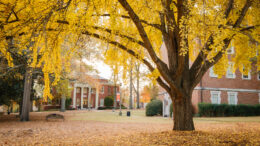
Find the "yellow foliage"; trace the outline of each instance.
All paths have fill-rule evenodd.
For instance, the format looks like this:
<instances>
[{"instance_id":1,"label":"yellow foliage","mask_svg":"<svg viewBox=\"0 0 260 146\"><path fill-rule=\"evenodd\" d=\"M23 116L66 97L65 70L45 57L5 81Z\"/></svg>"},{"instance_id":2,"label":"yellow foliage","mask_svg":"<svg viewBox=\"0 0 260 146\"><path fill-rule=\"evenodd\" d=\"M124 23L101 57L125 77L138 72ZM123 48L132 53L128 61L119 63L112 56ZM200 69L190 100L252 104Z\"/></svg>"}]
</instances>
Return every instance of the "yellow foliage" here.
<instances>
[{"instance_id":1,"label":"yellow foliage","mask_svg":"<svg viewBox=\"0 0 260 146\"><path fill-rule=\"evenodd\" d=\"M107 49L105 57L105 62L113 68L114 73L119 73L123 69L123 77L126 77L126 72L129 68L129 62L130 56L126 51L130 50L136 53L139 60L145 59L151 61L148 51L140 44L142 40L138 30L126 11L117 0L57 0L25 0L21 1L13 0L0 0L0 55L7 59L9 66L13 66L12 57L8 48L10 47L6 40L8 36L14 37L14 46L17 52L28 56L28 65L34 67L41 67L44 73L45 83L44 97L51 96L48 88L52 85L56 85L59 79L64 65L68 72L69 61L71 57L71 52L75 52L78 46L78 41L81 35L93 35L94 33L100 36L104 43L111 43ZM214 66L214 70L220 78L226 70L227 66L227 53L224 49L223 38L229 38L233 40L233 45L235 49L235 54L231 56L231 60L235 62L235 67L246 72L251 68L249 58L256 58L258 70L260 70L260 58L256 54L260 52L259 47L256 42L260 41L260 31L259 24L260 20L259 1L253 0L252 5L246 14L240 27L234 28L228 24L234 24L241 12L246 0L238 0L234 2L234 7L227 18L224 15L228 1L218 0L201 0L197 1L189 0L185 4L190 13L184 17L178 18L178 11L175 5L178 1L173 1L170 5L171 10L176 14L175 21L179 19L178 26L180 30L180 55L189 55L193 62L201 50L208 55L206 60L214 63L213 57L219 52L224 52L224 57ZM160 0L152 0L148 2L144 0L132 1L134 0L128 0L129 5L131 6L142 22L145 31L157 56L160 56L160 48L162 44L162 31L152 26L152 24L160 27L161 21L159 14L165 11ZM203 50L203 45L212 34L213 40L213 44L210 45L210 50ZM160 76L160 70L156 69L148 76L154 80ZM240 31L248 26L255 26L255 28L241 33ZM49 75L55 75L55 80L51 84L49 80ZM120 44L127 49L123 51L119 49ZM175 30L174 24L166 26ZM70 44L69 50L64 44Z\"/></svg>"}]
</instances>

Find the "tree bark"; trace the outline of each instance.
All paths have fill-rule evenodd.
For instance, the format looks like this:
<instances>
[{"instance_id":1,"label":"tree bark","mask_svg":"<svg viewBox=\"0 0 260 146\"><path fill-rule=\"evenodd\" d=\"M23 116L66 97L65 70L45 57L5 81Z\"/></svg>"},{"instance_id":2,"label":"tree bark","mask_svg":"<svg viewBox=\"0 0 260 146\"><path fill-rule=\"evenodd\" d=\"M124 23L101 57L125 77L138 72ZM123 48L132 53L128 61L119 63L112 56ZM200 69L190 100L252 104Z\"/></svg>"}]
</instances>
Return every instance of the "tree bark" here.
<instances>
[{"instance_id":1,"label":"tree bark","mask_svg":"<svg viewBox=\"0 0 260 146\"><path fill-rule=\"evenodd\" d=\"M116 109L117 105L116 97L117 95L117 87L115 82L114 84L114 109Z\"/></svg>"},{"instance_id":2,"label":"tree bark","mask_svg":"<svg viewBox=\"0 0 260 146\"><path fill-rule=\"evenodd\" d=\"M20 118L21 121L29 121L30 104L30 96L31 92L32 76L32 68L28 67L27 66L25 75L24 90L22 108L22 112Z\"/></svg>"},{"instance_id":3,"label":"tree bark","mask_svg":"<svg viewBox=\"0 0 260 146\"><path fill-rule=\"evenodd\" d=\"M133 109L132 98L132 83L133 85L132 80L132 60L131 62L130 75L130 92L129 105L129 109Z\"/></svg>"},{"instance_id":4,"label":"tree bark","mask_svg":"<svg viewBox=\"0 0 260 146\"><path fill-rule=\"evenodd\" d=\"M140 64L137 64L136 67L137 83L136 90L136 95L137 105L137 109L141 108L140 107L140 102L139 91L139 87L140 75L139 77L140 73L140 69L138 68L140 68Z\"/></svg>"},{"instance_id":5,"label":"tree bark","mask_svg":"<svg viewBox=\"0 0 260 146\"><path fill-rule=\"evenodd\" d=\"M66 99L65 94L62 94L61 101L61 112L65 112L65 103Z\"/></svg>"},{"instance_id":6,"label":"tree bark","mask_svg":"<svg viewBox=\"0 0 260 146\"><path fill-rule=\"evenodd\" d=\"M173 101L173 106L174 120L173 118L174 123L173 130L182 131L188 131L195 130L194 125L193 118L192 107L191 98L191 94L190 94L185 97L181 97L173 98L171 99L175 99ZM183 95L185 95L184 93Z\"/></svg>"}]
</instances>

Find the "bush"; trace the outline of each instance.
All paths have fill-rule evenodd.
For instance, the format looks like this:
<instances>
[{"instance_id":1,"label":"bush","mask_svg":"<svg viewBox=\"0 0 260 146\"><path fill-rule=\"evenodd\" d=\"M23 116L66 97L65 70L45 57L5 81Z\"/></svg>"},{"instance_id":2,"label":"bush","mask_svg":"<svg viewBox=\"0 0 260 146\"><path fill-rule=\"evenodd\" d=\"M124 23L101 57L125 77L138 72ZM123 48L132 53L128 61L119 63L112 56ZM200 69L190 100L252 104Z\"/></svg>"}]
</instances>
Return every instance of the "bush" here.
<instances>
[{"instance_id":1,"label":"bush","mask_svg":"<svg viewBox=\"0 0 260 146\"><path fill-rule=\"evenodd\" d=\"M113 106L114 101L114 97L112 96L108 96L106 97L105 97L104 101L104 105L107 107Z\"/></svg>"},{"instance_id":2,"label":"bush","mask_svg":"<svg viewBox=\"0 0 260 146\"><path fill-rule=\"evenodd\" d=\"M110 107L98 107L98 110L102 110L113 109L115 107L111 106L108 106ZM122 105L121 109L128 109ZM120 107L116 107L116 109L120 109Z\"/></svg>"},{"instance_id":3,"label":"bush","mask_svg":"<svg viewBox=\"0 0 260 146\"><path fill-rule=\"evenodd\" d=\"M70 98L66 98L65 103L65 107L67 110L70 109L70 106L72 102L72 99Z\"/></svg>"},{"instance_id":4,"label":"bush","mask_svg":"<svg viewBox=\"0 0 260 146\"><path fill-rule=\"evenodd\" d=\"M260 116L260 105L246 105L242 104L238 105L218 104L200 103L198 104L199 110L199 114L200 116L209 117L215 117L232 116Z\"/></svg>"},{"instance_id":5,"label":"bush","mask_svg":"<svg viewBox=\"0 0 260 146\"><path fill-rule=\"evenodd\" d=\"M146 109L146 116L147 116L162 115L162 101L160 100L152 100L151 102L147 104Z\"/></svg>"}]
</instances>

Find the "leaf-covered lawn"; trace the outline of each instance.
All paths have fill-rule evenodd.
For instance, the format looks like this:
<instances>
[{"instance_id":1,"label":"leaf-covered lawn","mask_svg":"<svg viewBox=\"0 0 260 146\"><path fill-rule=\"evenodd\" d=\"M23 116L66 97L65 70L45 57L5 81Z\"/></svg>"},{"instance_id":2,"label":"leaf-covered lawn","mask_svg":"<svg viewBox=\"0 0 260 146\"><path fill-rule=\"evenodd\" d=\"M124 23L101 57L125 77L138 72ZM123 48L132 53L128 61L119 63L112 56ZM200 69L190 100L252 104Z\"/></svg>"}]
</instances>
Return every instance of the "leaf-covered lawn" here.
<instances>
[{"instance_id":1,"label":"leaf-covered lawn","mask_svg":"<svg viewBox=\"0 0 260 146\"><path fill-rule=\"evenodd\" d=\"M205 145L247 145L260 145L260 117L243 117L221 118L194 118L196 131L188 132L179 132L171 131L172 127L172 120L168 118L158 117L144 117L144 111L140 110L141 111L132 111L132 117L126 117L125 112L127 111L123 111L123 116L119 118L118 112L104 111L68 111L64 113L66 121L58 121L46 122L44 117L48 114L54 112L31 113L31 122L19 122L15 115L0 117L0 145L72 145L78 144L79 145L155 145L192 145L196 144Z\"/></svg>"}]
</instances>

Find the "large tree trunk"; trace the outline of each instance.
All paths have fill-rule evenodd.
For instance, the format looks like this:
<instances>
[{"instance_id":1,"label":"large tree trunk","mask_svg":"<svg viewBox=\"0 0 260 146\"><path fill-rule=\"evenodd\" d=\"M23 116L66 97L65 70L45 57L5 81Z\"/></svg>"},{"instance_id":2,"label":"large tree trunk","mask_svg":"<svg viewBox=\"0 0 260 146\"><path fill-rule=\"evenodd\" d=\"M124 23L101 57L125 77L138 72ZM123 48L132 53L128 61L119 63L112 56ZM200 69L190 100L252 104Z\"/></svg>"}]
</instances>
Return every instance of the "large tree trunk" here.
<instances>
[{"instance_id":1,"label":"large tree trunk","mask_svg":"<svg viewBox=\"0 0 260 146\"><path fill-rule=\"evenodd\" d=\"M191 99L191 94L189 94L189 95L185 97L173 98L171 98L175 100L173 100L173 104L174 124L173 130L189 131L194 130L195 130L193 120L192 106Z\"/></svg>"},{"instance_id":2,"label":"large tree trunk","mask_svg":"<svg viewBox=\"0 0 260 146\"><path fill-rule=\"evenodd\" d=\"M28 67L27 66L25 75L24 90L22 108L22 112L20 118L21 121L29 121L30 104L30 96L31 92L32 76L32 68Z\"/></svg>"}]
</instances>

